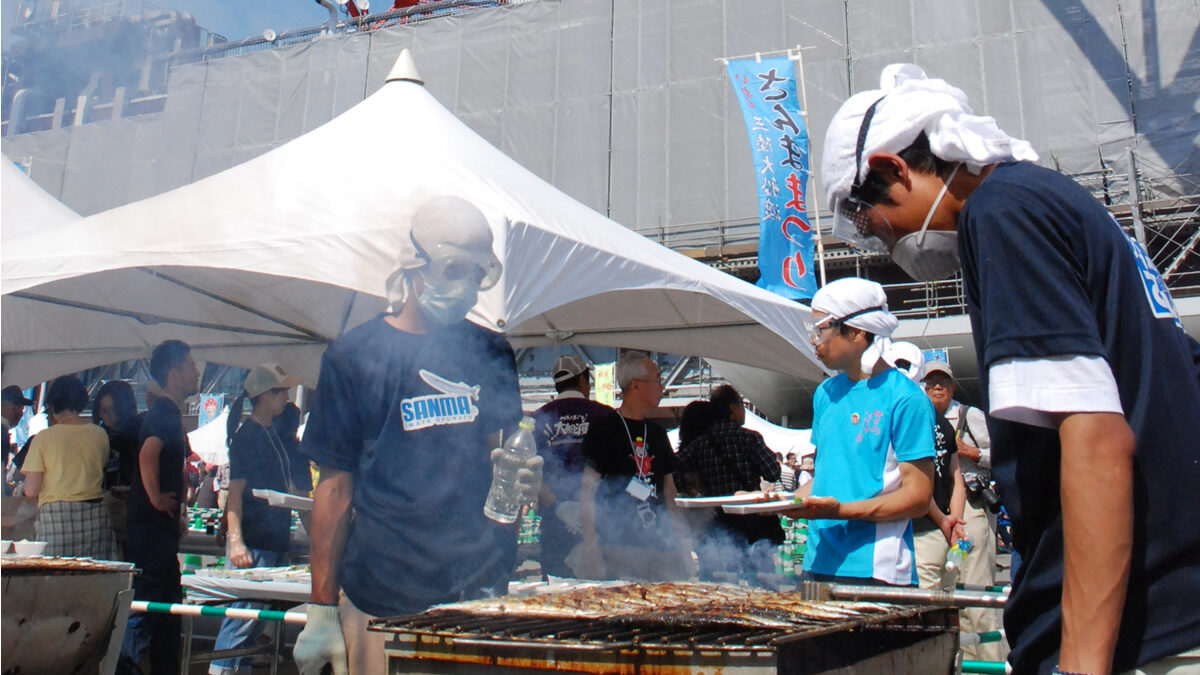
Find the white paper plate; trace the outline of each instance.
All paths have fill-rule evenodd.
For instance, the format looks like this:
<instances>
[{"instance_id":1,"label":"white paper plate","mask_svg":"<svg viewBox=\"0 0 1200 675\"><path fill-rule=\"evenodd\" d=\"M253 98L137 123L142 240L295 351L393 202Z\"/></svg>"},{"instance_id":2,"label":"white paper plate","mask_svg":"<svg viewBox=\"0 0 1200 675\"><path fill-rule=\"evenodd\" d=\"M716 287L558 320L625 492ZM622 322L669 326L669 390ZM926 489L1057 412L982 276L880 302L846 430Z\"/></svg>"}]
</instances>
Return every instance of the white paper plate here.
<instances>
[{"instance_id":1,"label":"white paper plate","mask_svg":"<svg viewBox=\"0 0 1200 675\"><path fill-rule=\"evenodd\" d=\"M689 498L676 498L675 504L682 508L704 508L729 505L752 504L762 499L764 494L760 491L755 491L742 494L718 496ZM776 492L775 495L790 499L792 493L784 492Z\"/></svg>"},{"instance_id":2,"label":"white paper plate","mask_svg":"<svg viewBox=\"0 0 1200 675\"><path fill-rule=\"evenodd\" d=\"M793 510L801 507L801 503L790 499L786 500L747 504L729 504L722 506L725 512L738 515L755 514L774 513Z\"/></svg>"}]
</instances>

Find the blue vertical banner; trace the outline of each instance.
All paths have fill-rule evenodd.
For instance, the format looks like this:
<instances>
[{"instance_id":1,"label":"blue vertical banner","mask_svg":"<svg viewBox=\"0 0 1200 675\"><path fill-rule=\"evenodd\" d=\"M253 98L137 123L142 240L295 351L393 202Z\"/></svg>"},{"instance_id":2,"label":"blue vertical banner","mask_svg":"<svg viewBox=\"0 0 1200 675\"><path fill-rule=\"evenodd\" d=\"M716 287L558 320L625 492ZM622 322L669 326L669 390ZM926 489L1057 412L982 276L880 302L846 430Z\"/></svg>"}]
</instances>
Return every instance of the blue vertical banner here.
<instances>
[{"instance_id":1,"label":"blue vertical banner","mask_svg":"<svg viewBox=\"0 0 1200 675\"><path fill-rule=\"evenodd\" d=\"M223 394L205 394L200 396L200 404L198 413L197 428L202 427L219 417L221 413L223 405Z\"/></svg>"},{"instance_id":2,"label":"blue vertical banner","mask_svg":"<svg viewBox=\"0 0 1200 675\"><path fill-rule=\"evenodd\" d=\"M760 275L757 286L791 299L811 299L817 289L813 266L813 233L806 214L805 191L809 176L808 134L796 92L795 71L791 58L784 57L732 60L727 62L727 68L745 119L753 155L759 199L760 233L758 260Z\"/></svg>"}]
</instances>

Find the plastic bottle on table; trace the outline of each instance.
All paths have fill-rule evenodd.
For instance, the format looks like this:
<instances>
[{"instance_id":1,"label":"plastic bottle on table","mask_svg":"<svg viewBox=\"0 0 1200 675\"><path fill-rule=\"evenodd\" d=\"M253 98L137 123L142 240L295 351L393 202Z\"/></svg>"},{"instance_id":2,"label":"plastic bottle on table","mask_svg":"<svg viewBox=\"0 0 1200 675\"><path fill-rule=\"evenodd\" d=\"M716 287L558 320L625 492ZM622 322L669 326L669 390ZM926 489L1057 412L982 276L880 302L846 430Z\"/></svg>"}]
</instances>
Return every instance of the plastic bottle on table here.
<instances>
[{"instance_id":1,"label":"plastic bottle on table","mask_svg":"<svg viewBox=\"0 0 1200 675\"><path fill-rule=\"evenodd\" d=\"M517 479L517 472L525 466L526 462L537 454L536 444L533 433L534 421L532 417L526 415L519 424L518 431L509 437L504 444L503 451L493 462L493 477L487 500L484 507L484 515L495 521L507 524L515 521L524 505L520 501Z\"/></svg>"},{"instance_id":2,"label":"plastic bottle on table","mask_svg":"<svg viewBox=\"0 0 1200 675\"><path fill-rule=\"evenodd\" d=\"M939 585L942 590L950 591L955 588L966 557L972 549L972 541L965 539L959 539L957 543L948 550Z\"/></svg>"}]
</instances>

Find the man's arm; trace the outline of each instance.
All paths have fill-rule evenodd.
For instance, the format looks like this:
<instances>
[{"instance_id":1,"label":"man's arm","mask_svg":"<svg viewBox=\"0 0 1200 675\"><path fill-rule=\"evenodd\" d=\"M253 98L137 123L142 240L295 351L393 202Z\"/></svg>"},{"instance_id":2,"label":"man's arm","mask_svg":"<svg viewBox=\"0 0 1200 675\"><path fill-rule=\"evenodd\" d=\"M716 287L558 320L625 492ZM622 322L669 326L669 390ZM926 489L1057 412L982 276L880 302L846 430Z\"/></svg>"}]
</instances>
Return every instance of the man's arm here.
<instances>
[{"instance_id":1,"label":"man's arm","mask_svg":"<svg viewBox=\"0 0 1200 675\"><path fill-rule=\"evenodd\" d=\"M1061 447L1061 495L1064 533L1063 622L1059 667L1066 672L1110 673L1129 579L1133 525L1132 473L1136 439L1124 416L1116 413L1077 413L1064 417L1059 427Z\"/></svg>"},{"instance_id":2,"label":"man's arm","mask_svg":"<svg viewBox=\"0 0 1200 675\"><path fill-rule=\"evenodd\" d=\"M160 457L163 446L162 440L156 436L150 436L144 442L138 457L140 475L148 500L155 509L171 515L175 514L178 507L178 495L174 492L160 493L159 475Z\"/></svg>"},{"instance_id":3,"label":"man's arm","mask_svg":"<svg viewBox=\"0 0 1200 675\"><path fill-rule=\"evenodd\" d=\"M243 540L242 531L243 497L247 482L243 479L235 479L230 482L225 511L227 527L227 537L229 554L229 561L237 568L246 568L252 565L253 559Z\"/></svg>"},{"instance_id":4,"label":"man's arm","mask_svg":"<svg viewBox=\"0 0 1200 675\"><path fill-rule=\"evenodd\" d=\"M914 461L899 462L901 486L893 492L868 499L840 504L834 497L805 497L800 508L783 513L791 518L861 520L876 522L889 522L910 519L927 513L932 495L933 473L932 459L922 459Z\"/></svg>"},{"instance_id":5,"label":"man's arm","mask_svg":"<svg viewBox=\"0 0 1200 675\"><path fill-rule=\"evenodd\" d=\"M931 498L929 516L938 527L946 538L948 543L952 545L959 539L968 539L964 528L965 522L964 515L966 499L966 489L957 454L951 454L949 469L953 478L953 489L950 502L950 514L943 514L937 507L935 502Z\"/></svg>"},{"instance_id":6,"label":"man's arm","mask_svg":"<svg viewBox=\"0 0 1200 675\"><path fill-rule=\"evenodd\" d=\"M312 513L312 529L310 533L311 603L337 606L339 599L338 573L346 544L350 524L353 487L353 477L351 473L322 465L319 469L319 481L314 491L314 501Z\"/></svg>"},{"instance_id":7,"label":"man's arm","mask_svg":"<svg viewBox=\"0 0 1200 675\"><path fill-rule=\"evenodd\" d=\"M691 539L690 532L683 517L675 503L678 494L675 485L673 475L667 474L664 480L664 499L667 509L667 515L670 520L672 530L676 539L676 549L691 551Z\"/></svg>"},{"instance_id":8,"label":"man's arm","mask_svg":"<svg viewBox=\"0 0 1200 675\"><path fill-rule=\"evenodd\" d=\"M35 500L38 498L43 480L43 472L37 471L23 472L24 478L24 494L27 498Z\"/></svg>"},{"instance_id":9,"label":"man's arm","mask_svg":"<svg viewBox=\"0 0 1200 675\"><path fill-rule=\"evenodd\" d=\"M582 547L581 554L583 569L574 571L582 577L603 578L606 572L601 551L598 542L595 525L596 507L596 496L601 478L600 474L592 466L585 466L581 479L580 498L580 513L582 529Z\"/></svg>"}]
</instances>

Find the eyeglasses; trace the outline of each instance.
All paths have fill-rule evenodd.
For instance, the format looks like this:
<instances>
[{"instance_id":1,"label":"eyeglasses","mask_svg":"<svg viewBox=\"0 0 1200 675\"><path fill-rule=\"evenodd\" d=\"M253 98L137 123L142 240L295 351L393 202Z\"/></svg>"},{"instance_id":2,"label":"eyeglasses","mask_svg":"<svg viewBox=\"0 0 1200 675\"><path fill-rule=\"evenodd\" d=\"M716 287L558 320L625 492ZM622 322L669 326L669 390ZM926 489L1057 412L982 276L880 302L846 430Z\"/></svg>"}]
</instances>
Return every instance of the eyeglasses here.
<instances>
[{"instance_id":1,"label":"eyeglasses","mask_svg":"<svg viewBox=\"0 0 1200 675\"><path fill-rule=\"evenodd\" d=\"M933 379L928 379L923 382L924 389L927 391L939 387L945 390L949 390L953 383L944 379L937 378Z\"/></svg>"},{"instance_id":2,"label":"eyeglasses","mask_svg":"<svg viewBox=\"0 0 1200 675\"><path fill-rule=\"evenodd\" d=\"M663 382L661 374L654 378L631 378L634 380L640 381L645 383L659 386L663 386Z\"/></svg>"}]
</instances>

